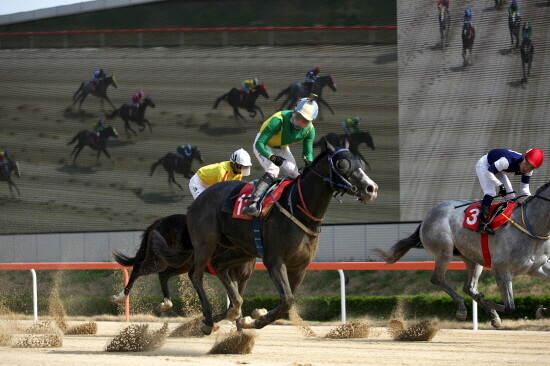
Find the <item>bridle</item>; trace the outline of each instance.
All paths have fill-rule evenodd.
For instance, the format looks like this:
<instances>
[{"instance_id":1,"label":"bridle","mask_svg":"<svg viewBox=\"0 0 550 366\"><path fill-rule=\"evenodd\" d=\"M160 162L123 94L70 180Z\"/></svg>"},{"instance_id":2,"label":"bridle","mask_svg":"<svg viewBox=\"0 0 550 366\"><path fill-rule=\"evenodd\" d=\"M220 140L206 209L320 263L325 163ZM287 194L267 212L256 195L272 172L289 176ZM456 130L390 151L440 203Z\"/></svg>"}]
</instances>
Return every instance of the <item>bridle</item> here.
<instances>
[{"instance_id":1,"label":"bridle","mask_svg":"<svg viewBox=\"0 0 550 366\"><path fill-rule=\"evenodd\" d=\"M332 190L343 194L347 191L351 191L356 196L358 192L358 188L349 181L351 174L357 169L361 167L361 164L354 159L349 159L350 166L346 173L342 174L335 165L333 159L337 154L344 152L350 153L349 149L341 148L327 155L327 159L330 170L329 171L329 176L327 177L318 172L314 169L310 167L308 169L312 171L316 175L322 178L326 182L330 184ZM338 178L339 182L335 180Z\"/></svg>"}]
</instances>

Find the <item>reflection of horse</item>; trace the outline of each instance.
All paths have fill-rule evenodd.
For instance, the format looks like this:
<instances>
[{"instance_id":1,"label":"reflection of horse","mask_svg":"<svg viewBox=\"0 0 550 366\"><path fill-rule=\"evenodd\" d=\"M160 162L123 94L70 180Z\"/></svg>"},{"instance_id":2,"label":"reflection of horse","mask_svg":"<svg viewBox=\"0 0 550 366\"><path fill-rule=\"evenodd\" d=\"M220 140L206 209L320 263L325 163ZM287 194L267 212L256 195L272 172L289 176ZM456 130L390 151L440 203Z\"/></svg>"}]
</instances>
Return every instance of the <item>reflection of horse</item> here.
<instances>
[{"instance_id":1,"label":"reflection of horse","mask_svg":"<svg viewBox=\"0 0 550 366\"><path fill-rule=\"evenodd\" d=\"M522 64L523 75L522 82L527 83L530 72L533 59L534 55L534 46L530 38L524 38L520 50L521 54Z\"/></svg>"},{"instance_id":2,"label":"reflection of horse","mask_svg":"<svg viewBox=\"0 0 550 366\"><path fill-rule=\"evenodd\" d=\"M505 0L495 0L495 9L501 9L504 4Z\"/></svg>"},{"instance_id":3,"label":"reflection of horse","mask_svg":"<svg viewBox=\"0 0 550 366\"><path fill-rule=\"evenodd\" d=\"M345 134L330 133L326 135L321 137L318 141L314 143L314 147L324 146L323 140L328 141L331 145L341 147L345 147L349 149L352 154L358 156L370 168L369 164L363 155L359 152L359 146L364 143L373 150L375 150L375 145L371 135L368 131L366 132L352 133L350 137Z\"/></svg>"},{"instance_id":4,"label":"reflection of horse","mask_svg":"<svg viewBox=\"0 0 550 366\"><path fill-rule=\"evenodd\" d=\"M247 96L245 92L233 87L229 92L217 98L212 109L216 109L219 103L224 99L233 109L235 121L239 118L245 119L239 112L238 108L242 108L249 112L249 116L252 118L256 116L257 112L255 111L259 111L263 119L265 118L263 112L260 107L256 105L256 100L260 95L267 99L269 98L266 86L264 83L251 90Z\"/></svg>"},{"instance_id":5,"label":"reflection of horse","mask_svg":"<svg viewBox=\"0 0 550 366\"><path fill-rule=\"evenodd\" d=\"M189 207L187 215L188 230L195 250L195 258L189 273L192 282L199 295L204 317L202 328L204 333L209 334L213 327L212 307L203 288L203 276L205 267L219 244L235 251L220 259L218 277L225 287L234 309L228 316L228 320L237 321L237 328L262 328L285 315L291 307L295 293L302 281L306 272L306 268L316 253L319 239L318 232L334 192L347 193L358 198L360 202L366 203L376 199L378 186L363 172L361 160L345 149L336 150L327 143L327 149L308 165L300 177L288 185L282 194L279 203L260 224L261 229L262 245L255 243L251 221L233 218L231 213L226 213L223 207L246 183L239 181L224 181L211 186L200 195ZM249 317L241 318L242 299L228 273L231 268L256 258L258 245L263 249L263 261L280 295L280 304L274 309L252 322Z\"/></svg>"},{"instance_id":6,"label":"reflection of horse","mask_svg":"<svg viewBox=\"0 0 550 366\"><path fill-rule=\"evenodd\" d=\"M303 83L295 82L280 92L274 100L277 100L285 94L286 98L281 105L280 109L289 109L293 109L299 99L311 95L305 89ZM323 87L328 86L336 93L337 88L333 77L329 74L318 78L313 85L311 93L318 95L317 101L324 104L334 115L334 112L327 102L322 97Z\"/></svg>"},{"instance_id":7,"label":"reflection of horse","mask_svg":"<svg viewBox=\"0 0 550 366\"><path fill-rule=\"evenodd\" d=\"M441 44L442 49L448 45L448 37L450 25L450 19L451 21L450 15L448 9L444 6L442 6L438 9L440 10L439 15L439 25Z\"/></svg>"},{"instance_id":8,"label":"reflection of horse","mask_svg":"<svg viewBox=\"0 0 550 366\"><path fill-rule=\"evenodd\" d=\"M513 12L509 18L508 23L511 41L511 46L510 51L512 52L519 47L519 36L521 23L521 19L516 12ZM515 44L514 41L514 37L515 39Z\"/></svg>"},{"instance_id":9,"label":"reflection of horse","mask_svg":"<svg viewBox=\"0 0 550 366\"><path fill-rule=\"evenodd\" d=\"M187 228L186 215L180 214L175 214L155 220L143 233L140 246L134 257L129 257L117 251L112 252L114 259L121 265L133 267L128 283L120 293L111 298L111 303L119 303L125 300L129 294L134 283L140 276L158 273L160 283L164 298L163 302L156 307L157 312L169 310L172 306L168 284L169 278L188 272L193 258L193 249ZM231 276L237 282L239 293L243 293L248 279L254 271L255 259L240 266L232 268ZM175 266L170 265L157 256L153 250L153 243L156 238L151 236L155 230L160 234L167 246L175 250L179 254L169 261ZM229 250L219 246L211 261L215 275L217 268L217 256Z\"/></svg>"},{"instance_id":10,"label":"reflection of horse","mask_svg":"<svg viewBox=\"0 0 550 366\"><path fill-rule=\"evenodd\" d=\"M170 152L151 165L150 176L152 176L157 166L161 163L168 174L168 182L170 186L173 183L177 185L181 190L183 190L182 186L175 180L174 172L181 174L186 178L189 179L196 173L190 169L193 161L196 160L203 164L203 158L197 146L193 146L190 154L188 157Z\"/></svg>"},{"instance_id":11,"label":"reflection of horse","mask_svg":"<svg viewBox=\"0 0 550 366\"><path fill-rule=\"evenodd\" d=\"M79 110L83 102L86 98L88 94L90 94L99 98L101 103L101 107L103 110L103 101L106 100L115 110L115 107L108 97L107 94L107 89L111 84L117 89L117 83L113 74L104 78L100 80L98 85L95 87L93 81L88 81L82 82L80 86L74 94L73 97L73 106L79 101Z\"/></svg>"},{"instance_id":12,"label":"reflection of horse","mask_svg":"<svg viewBox=\"0 0 550 366\"><path fill-rule=\"evenodd\" d=\"M118 133L113 126L110 126L99 132L99 136L93 131L84 130L76 134L73 138L67 145L70 145L77 142L72 151L70 155L74 155L73 163L75 163L78 156L81 151L85 146L89 146L93 150L97 150L97 161L99 161L100 153L102 152L111 160L110 154L106 151L106 143L109 137L118 137Z\"/></svg>"},{"instance_id":13,"label":"reflection of horse","mask_svg":"<svg viewBox=\"0 0 550 366\"><path fill-rule=\"evenodd\" d=\"M151 133L152 129L150 122L144 117L146 110L148 106L155 108L155 104L150 96L146 96L141 104L137 108L130 105L126 103L122 105L119 109L117 109L106 117L110 119L118 115L124 122L125 129L129 137L128 131L132 131L136 137L137 133L131 127L129 121L134 122L140 126L139 130L142 131L148 126Z\"/></svg>"},{"instance_id":14,"label":"reflection of horse","mask_svg":"<svg viewBox=\"0 0 550 366\"><path fill-rule=\"evenodd\" d=\"M463 52L462 50L463 64L465 66L472 65L472 54L475 37L475 28L469 23L465 23L463 27L462 34Z\"/></svg>"},{"instance_id":15,"label":"reflection of horse","mask_svg":"<svg viewBox=\"0 0 550 366\"><path fill-rule=\"evenodd\" d=\"M512 213L510 223L497 230L494 235L489 236L489 250L492 270L504 304L498 304L490 300L486 300L477 288L479 278L486 263L479 234L462 226L465 217L464 210L464 201L443 201L429 211L416 231L407 238L401 240L392 246L389 252L378 250L387 263L394 263L402 257L412 248L425 248L435 260L435 269L430 281L447 293L458 307L456 315L459 320L466 319L467 312L463 299L445 282L445 274L453 256L460 258L465 263L468 274L463 286L464 292L477 302L490 314L493 327L500 328L501 321L497 312L512 313L515 309L512 287L512 280L514 276L527 274L534 277L550 279L550 242L546 236L550 234L550 182L539 188L534 196L529 197ZM550 307L537 310L538 316L550 316ZM472 216L474 225L478 216ZM522 223L528 227L515 227Z\"/></svg>"},{"instance_id":16,"label":"reflection of horse","mask_svg":"<svg viewBox=\"0 0 550 366\"><path fill-rule=\"evenodd\" d=\"M20 172L19 167L17 162L13 161L9 161L0 163L0 181L8 182L7 183L10 189L10 193L13 197L13 189L14 187L20 197L20 192L18 188L15 183L12 179L11 175L14 171L18 178L20 178Z\"/></svg>"}]
</instances>

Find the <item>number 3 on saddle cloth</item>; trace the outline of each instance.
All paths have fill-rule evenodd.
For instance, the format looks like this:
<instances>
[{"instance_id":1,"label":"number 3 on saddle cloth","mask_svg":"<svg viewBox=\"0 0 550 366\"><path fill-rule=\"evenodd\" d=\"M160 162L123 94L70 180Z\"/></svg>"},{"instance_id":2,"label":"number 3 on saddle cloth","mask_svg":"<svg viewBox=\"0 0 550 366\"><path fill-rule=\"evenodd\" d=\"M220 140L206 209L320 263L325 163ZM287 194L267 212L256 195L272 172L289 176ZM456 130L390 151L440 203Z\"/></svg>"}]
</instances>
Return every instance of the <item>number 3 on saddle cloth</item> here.
<instances>
[{"instance_id":1,"label":"number 3 on saddle cloth","mask_svg":"<svg viewBox=\"0 0 550 366\"><path fill-rule=\"evenodd\" d=\"M517 204L516 202L504 202L502 203L496 203L491 205L488 219L490 228L495 231L507 222ZM480 207L482 203L476 202L467 207L465 211L463 227L476 231L478 227L479 216L481 211ZM483 256L486 263L487 267L491 268L491 259L488 246L488 234L484 232L481 236L481 244Z\"/></svg>"},{"instance_id":2,"label":"number 3 on saddle cloth","mask_svg":"<svg viewBox=\"0 0 550 366\"><path fill-rule=\"evenodd\" d=\"M236 197L233 207L232 216L234 218L241 219L252 220L252 216L242 214L242 212L248 203L252 194L254 186L254 183L250 182L250 183L245 184ZM291 180L284 180L277 186L272 186L268 191L264 200L263 198L260 218L263 219L267 216L275 201L279 200L286 186L294 181Z\"/></svg>"}]
</instances>

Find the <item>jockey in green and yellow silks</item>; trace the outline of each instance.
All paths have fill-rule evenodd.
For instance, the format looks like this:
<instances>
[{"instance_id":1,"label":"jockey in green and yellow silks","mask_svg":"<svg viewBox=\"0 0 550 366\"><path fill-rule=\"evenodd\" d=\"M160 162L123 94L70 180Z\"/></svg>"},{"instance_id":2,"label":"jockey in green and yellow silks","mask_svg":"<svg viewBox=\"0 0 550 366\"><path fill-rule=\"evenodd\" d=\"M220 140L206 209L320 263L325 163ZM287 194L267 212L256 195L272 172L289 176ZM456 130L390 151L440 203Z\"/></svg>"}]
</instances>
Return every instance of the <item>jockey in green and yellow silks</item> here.
<instances>
[{"instance_id":1,"label":"jockey in green and yellow silks","mask_svg":"<svg viewBox=\"0 0 550 366\"><path fill-rule=\"evenodd\" d=\"M312 97L302 98L297 104L295 110L289 110L277 112L264 122L260 129L253 146L255 155L266 172L256 184L250 201L243 211L246 215L258 216L260 212L260 200L273 180L282 171L284 175L293 179L300 175L295 160L288 146L302 141L302 155L307 164L313 160L313 144L315 137L315 130L313 123L318 114L318 106Z\"/></svg>"}]
</instances>

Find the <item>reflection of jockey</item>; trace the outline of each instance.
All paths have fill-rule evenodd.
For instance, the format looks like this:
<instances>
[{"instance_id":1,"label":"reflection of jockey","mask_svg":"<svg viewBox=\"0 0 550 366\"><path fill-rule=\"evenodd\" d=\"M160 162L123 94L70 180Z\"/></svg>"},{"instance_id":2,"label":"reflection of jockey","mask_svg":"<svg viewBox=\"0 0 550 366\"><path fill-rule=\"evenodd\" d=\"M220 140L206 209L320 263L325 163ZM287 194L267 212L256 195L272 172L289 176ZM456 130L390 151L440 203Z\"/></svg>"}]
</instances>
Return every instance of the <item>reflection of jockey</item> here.
<instances>
[{"instance_id":1,"label":"reflection of jockey","mask_svg":"<svg viewBox=\"0 0 550 366\"><path fill-rule=\"evenodd\" d=\"M534 169L538 168L542 165L544 158L543 150L539 149L530 149L523 155L515 151L504 149L493 149L479 159L476 165L476 172L483 190L484 196L481 205L478 232L486 232L489 234L494 234L493 230L489 228L487 221L488 214L493 197L497 195L497 186L499 190L498 194L503 195L505 200L511 200L516 198L507 175L521 175L520 191L522 195L530 196L529 182Z\"/></svg>"},{"instance_id":2,"label":"reflection of jockey","mask_svg":"<svg viewBox=\"0 0 550 366\"><path fill-rule=\"evenodd\" d=\"M473 13L471 9L469 8L464 11L463 21L463 25L465 26L470 25L468 26L473 26Z\"/></svg>"},{"instance_id":3,"label":"reflection of jockey","mask_svg":"<svg viewBox=\"0 0 550 366\"><path fill-rule=\"evenodd\" d=\"M512 0L512 2L508 9L508 15L510 19L511 19L514 14L514 13L519 17L520 15L519 11L519 7L517 3L517 0Z\"/></svg>"},{"instance_id":4,"label":"reflection of jockey","mask_svg":"<svg viewBox=\"0 0 550 366\"><path fill-rule=\"evenodd\" d=\"M351 143L351 134L353 133L357 133L361 132L359 128L358 129L359 122L362 120L358 117L353 117L355 118L348 118L344 120L341 124L342 128L343 129L347 139L349 143L350 141Z\"/></svg>"},{"instance_id":5,"label":"reflection of jockey","mask_svg":"<svg viewBox=\"0 0 550 366\"><path fill-rule=\"evenodd\" d=\"M101 132L105 130L106 126L105 125L105 121L104 119L100 119L95 123L93 127L93 131L95 132L96 138L96 143L99 142L100 134Z\"/></svg>"},{"instance_id":6,"label":"reflection of jockey","mask_svg":"<svg viewBox=\"0 0 550 366\"><path fill-rule=\"evenodd\" d=\"M253 79L248 79L243 81L241 85L242 86L242 90L246 93L247 96L247 98L251 91L254 92L257 85L258 87L259 83L257 78L251 78Z\"/></svg>"},{"instance_id":7,"label":"reflection of jockey","mask_svg":"<svg viewBox=\"0 0 550 366\"><path fill-rule=\"evenodd\" d=\"M438 0L437 5L438 9L441 10L441 7L445 7L447 14L451 15L449 10L450 6L450 0Z\"/></svg>"},{"instance_id":8,"label":"reflection of jockey","mask_svg":"<svg viewBox=\"0 0 550 366\"><path fill-rule=\"evenodd\" d=\"M304 85L304 90L306 94L308 94L312 91L313 85L319 76L320 71L321 71L320 67L315 67L315 68L307 72L305 76Z\"/></svg>"},{"instance_id":9,"label":"reflection of jockey","mask_svg":"<svg viewBox=\"0 0 550 366\"><path fill-rule=\"evenodd\" d=\"M14 161L12 155L10 151L6 149L3 150L0 150L0 170L2 174L6 174L7 172L8 167L7 163Z\"/></svg>"},{"instance_id":10,"label":"reflection of jockey","mask_svg":"<svg viewBox=\"0 0 550 366\"><path fill-rule=\"evenodd\" d=\"M313 160L313 142L315 138L315 129L312 122L318 117L318 105L311 96L310 98L301 98L294 110L279 111L263 123L253 145L255 155L266 172L255 185L250 201L243 211L244 215L259 216L260 212L260 201L274 179L278 176L281 170L284 175L294 179L298 177L299 173L294 157L289 148L291 144L302 142L302 155L307 164Z\"/></svg>"},{"instance_id":11,"label":"reflection of jockey","mask_svg":"<svg viewBox=\"0 0 550 366\"><path fill-rule=\"evenodd\" d=\"M95 71L92 76L92 80L94 87L94 88L98 86L101 80L105 78L106 76L102 68L99 70Z\"/></svg>"},{"instance_id":12,"label":"reflection of jockey","mask_svg":"<svg viewBox=\"0 0 550 366\"><path fill-rule=\"evenodd\" d=\"M522 35L523 41L530 40L530 39L532 35L532 25L528 22L524 22L522 29Z\"/></svg>"},{"instance_id":13,"label":"reflection of jockey","mask_svg":"<svg viewBox=\"0 0 550 366\"><path fill-rule=\"evenodd\" d=\"M193 152L193 146L189 144L185 144L178 146L176 149L176 154L186 158L190 158L192 156Z\"/></svg>"},{"instance_id":14,"label":"reflection of jockey","mask_svg":"<svg viewBox=\"0 0 550 366\"><path fill-rule=\"evenodd\" d=\"M238 180L242 180L243 176L247 176L250 175L250 168L252 165L250 155L242 148L232 154L229 161L225 161L201 167L192 177L189 182L189 188L195 200L205 189L214 184L223 181Z\"/></svg>"}]
</instances>

